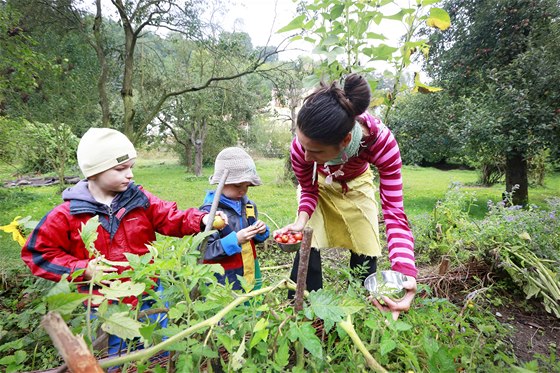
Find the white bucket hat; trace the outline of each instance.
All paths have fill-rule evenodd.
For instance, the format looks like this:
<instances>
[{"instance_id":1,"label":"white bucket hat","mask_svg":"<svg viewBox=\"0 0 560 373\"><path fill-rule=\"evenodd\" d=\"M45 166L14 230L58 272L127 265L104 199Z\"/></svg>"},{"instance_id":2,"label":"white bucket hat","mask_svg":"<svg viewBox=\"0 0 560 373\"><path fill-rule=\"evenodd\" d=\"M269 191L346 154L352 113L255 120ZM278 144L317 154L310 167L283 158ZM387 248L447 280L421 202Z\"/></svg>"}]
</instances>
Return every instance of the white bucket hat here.
<instances>
[{"instance_id":1,"label":"white bucket hat","mask_svg":"<svg viewBox=\"0 0 560 373\"><path fill-rule=\"evenodd\" d=\"M246 151L238 147L230 147L224 149L217 155L214 168L214 173L210 178L210 184L218 184L225 169L230 170L225 184L233 184L245 182L250 182L254 187L262 184L261 180L257 173L254 161Z\"/></svg>"}]
</instances>

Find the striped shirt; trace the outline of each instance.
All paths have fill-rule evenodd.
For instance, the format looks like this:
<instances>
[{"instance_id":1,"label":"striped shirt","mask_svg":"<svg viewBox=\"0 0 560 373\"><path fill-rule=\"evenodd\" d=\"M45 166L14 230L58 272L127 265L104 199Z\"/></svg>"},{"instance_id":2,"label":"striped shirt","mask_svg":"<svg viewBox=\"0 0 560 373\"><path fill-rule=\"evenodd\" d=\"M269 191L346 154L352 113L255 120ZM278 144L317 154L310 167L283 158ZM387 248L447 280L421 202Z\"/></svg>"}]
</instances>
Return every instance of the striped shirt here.
<instances>
[{"instance_id":1,"label":"striped shirt","mask_svg":"<svg viewBox=\"0 0 560 373\"><path fill-rule=\"evenodd\" d=\"M350 158L342 165L325 167L324 165L317 165L317 171L327 176L342 168L344 175L332 176L334 180L344 185L346 181L351 180L365 172L371 164L377 168L380 177L379 188L382 210L386 228L389 254L392 269L401 273L415 277L417 273L414 257L414 240L403 205L403 188L401 172L402 163L397 142L389 129L378 119L378 118L366 113L356 118L369 129L369 135L363 139L363 145L358 154ZM291 161L294 172L301 187L301 194L298 212L307 212L311 217L317 205L319 189L314 172L314 162L305 160L305 152L296 136L291 143Z\"/></svg>"}]
</instances>

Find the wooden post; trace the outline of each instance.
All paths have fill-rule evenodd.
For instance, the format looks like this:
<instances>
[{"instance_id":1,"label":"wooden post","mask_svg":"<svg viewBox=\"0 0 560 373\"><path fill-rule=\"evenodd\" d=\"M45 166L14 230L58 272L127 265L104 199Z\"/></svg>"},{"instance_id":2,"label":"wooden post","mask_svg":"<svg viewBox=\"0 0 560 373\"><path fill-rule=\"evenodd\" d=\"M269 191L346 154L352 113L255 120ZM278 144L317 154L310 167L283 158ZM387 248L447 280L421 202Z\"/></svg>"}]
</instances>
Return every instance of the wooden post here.
<instances>
[{"instance_id":1,"label":"wooden post","mask_svg":"<svg viewBox=\"0 0 560 373\"><path fill-rule=\"evenodd\" d=\"M303 232L303 236L299 254L299 261L297 279L297 285L295 295L295 311L298 312L303 310L303 300L304 292L306 288L308 267L313 232L312 228L306 227Z\"/></svg>"},{"instance_id":2,"label":"wooden post","mask_svg":"<svg viewBox=\"0 0 560 373\"><path fill-rule=\"evenodd\" d=\"M88 348L82 337L78 336L74 336L62 318L58 313L50 312L42 318L41 324L49 335L54 345L63 358L69 370L73 373L102 373L104 372L93 355Z\"/></svg>"}]
</instances>

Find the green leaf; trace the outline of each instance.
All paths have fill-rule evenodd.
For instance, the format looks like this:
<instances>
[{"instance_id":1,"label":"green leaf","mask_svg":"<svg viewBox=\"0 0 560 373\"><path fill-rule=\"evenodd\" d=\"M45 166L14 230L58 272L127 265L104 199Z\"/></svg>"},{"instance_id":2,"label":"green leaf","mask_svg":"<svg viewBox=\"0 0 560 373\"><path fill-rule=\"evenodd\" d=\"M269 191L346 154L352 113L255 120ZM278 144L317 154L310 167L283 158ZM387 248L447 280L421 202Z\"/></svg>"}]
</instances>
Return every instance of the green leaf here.
<instances>
[{"instance_id":1,"label":"green leaf","mask_svg":"<svg viewBox=\"0 0 560 373\"><path fill-rule=\"evenodd\" d=\"M320 78L318 76L314 75L309 75L304 78L302 82L304 88L310 88L315 86L320 82Z\"/></svg>"},{"instance_id":2,"label":"green leaf","mask_svg":"<svg viewBox=\"0 0 560 373\"><path fill-rule=\"evenodd\" d=\"M101 329L110 334L115 335L123 339L131 339L137 337L142 337L139 330L142 324L128 316L128 312L120 312L112 315L102 323Z\"/></svg>"},{"instance_id":3,"label":"green leaf","mask_svg":"<svg viewBox=\"0 0 560 373\"><path fill-rule=\"evenodd\" d=\"M73 293L67 294L61 293L46 297L46 303L47 301L49 311L57 312L62 315L66 315L71 313L79 306L88 298L88 294Z\"/></svg>"},{"instance_id":4,"label":"green leaf","mask_svg":"<svg viewBox=\"0 0 560 373\"><path fill-rule=\"evenodd\" d=\"M380 344L380 352L382 356L386 355L394 349L395 349L397 345L390 334L389 333L385 333L382 338Z\"/></svg>"},{"instance_id":5,"label":"green leaf","mask_svg":"<svg viewBox=\"0 0 560 373\"><path fill-rule=\"evenodd\" d=\"M86 248L91 256L95 256L95 251L94 243L96 240L98 235L97 233L97 229L100 225L98 216L96 215L87 221L86 224L81 224L80 236Z\"/></svg>"},{"instance_id":6,"label":"green leaf","mask_svg":"<svg viewBox=\"0 0 560 373\"><path fill-rule=\"evenodd\" d=\"M428 6L439 2L442 0L422 0L421 5L424 6Z\"/></svg>"},{"instance_id":7,"label":"green leaf","mask_svg":"<svg viewBox=\"0 0 560 373\"><path fill-rule=\"evenodd\" d=\"M238 341L234 340L231 335L221 333L216 335L219 341L226 349L230 354L233 352L233 348L238 345Z\"/></svg>"},{"instance_id":8,"label":"green leaf","mask_svg":"<svg viewBox=\"0 0 560 373\"><path fill-rule=\"evenodd\" d=\"M197 234L194 236L186 236L182 239L188 239L192 240L191 245L191 247L198 247L202 244L206 237L210 236L211 235L216 232L215 230L211 230L207 232L201 232Z\"/></svg>"},{"instance_id":9,"label":"green leaf","mask_svg":"<svg viewBox=\"0 0 560 373\"><path fill-rule=\"evenodd\" d=\"M187 305L183 303L177 303L175 306L170 308L168 312L168 317L173 320L174 320L178 319L182 317L186 311L187 307Z\"/></svg>"},{"instance_id":10,"label":"green leaf","mask_svg":"<svg viewBox=\"0 0 560 373\"><path fill-rule=\"evenodd\" d=\"M457 368L454 362L453 357L450 352L446 347L442 346L428 361L428 367L427 371L435 372L439 372L446 373L444 372L452 373L456 372Z\"/></svg>"},{"instance_id":11,"label":"green leaf","mask_svg":"<svg viewBox=\"0 0 560 373\"><path fill-rule=\"evenodd\" d=\"M402 8L398 13L391 15L387 16L383 16L384 19L400 21L408 14L414 13L414 9L410 8Z\"/></svg>"},{"instance_id":12,"label":"green leaf","mask_svg":"<svg viewBox=\"0 0 560 373\"><path fill-rule=\"evenodd\" d=\"M430 14L426 21L427 26L437 28L443 31L449 28L451 24L451 21L448 13L443 9L434 7L430 9Z\"/></svg>"},{"instance_id":13,"label":"green leaf","mask_svg":"<svg viewBox=\"0 0 560 373\"><path fill-rule=\"evenodd\" d=\"M339 38L335 35L329 35L326 39L322 40L322 45L329 46L338 44L339 40Z\"/></svg>"},{"instance_id":14,"label":"green leaf","mask_svg":"<svg viewBox=\"0 0 560 373\"><path fill-rule=\"evenodd\" d=\"M131 281L123 282L116 280L111 282L110 286L101 288L99 291L102 294L108 299L114 300L118 300L125 297L132 296L138 296L144 292L146 284L140 283L135 283Z\"/></svg>"},{"instance_id":15,"label":"green leaf","mask_svg":"<svg viewBox=\"0 0 560 373\"><path fill-rule=\"evenodd\" d=\"M366 33L366 37L367 39L378 40L385 40L387 39L384 35L372 32L368 32Z\"/></svg>"},{"instance_id":16,"label":"green leaf","mask_svg":"<svg viewBox=\"0 0 560 373\"><path fill-rule=\"evenodd\" d=\"M269 329L262 329L255 333L251 339L250 345L249 348L252 348L257 345L260 341L264 341L266 342L269 332Z\"/></svg>"},{"instance_id":17,"label":"green leaf","mask_svg":"<svg viewBox=\"0 0 560 373\"><path fill-rule=\"evenodd\" d=\"M394 325L394 328L398 331L405 331L410 330L413 326L409 324L399 320L397 320Z\"/></svg>"},{"instance_id":18,"label":"green leaf","mask_svg":"<svg viewBox=\"0 0 560 373\"><path fill-rule=\"evenodd\" d=\"M423 345L425 350L428 355L428 358L430 358L439 350L439 346L438 342L434 339L430 337L428 333L425 333L423 339Z\"/></svg>"},{"instance_id":19,"label":"green leaf","mask_svg":"<svg viewBox=\"0 0 560 373\"><path fill-rule=\"evenodd\" d=\"M63 278L53 287L48 292L47 296L53 296L59 294L69 294L73 292L70 288L70 283L65 279L67 278Z\"/></svg>"},{"instance_id":20,"label":"green leaf","mask_svg":"<svg viewBox=\"0 0 560 373\"><path fill-rule=\"evenodd\" d=\"M304 25L305 15L300 15L292 20L289 24L283 27L276 31L276 33L282 33L295 30L298 29L302 29Z\"/></svg>"},{"instance_id":21,"label":"green leaf","mask_svg":"<svg viewBox=\"0 0 560 373\"><path fill-rule=\"evenodd\" d=\"M344 4L335 4L331 10L330 15L330 19L333 20L339 17L341 17L340 16L344 10L345 6Z\"/></svg>"},{"instance_id":22,"label":"green leaf","mask_svg":"<svg viewBox=\"0 0 560 373\"><path fill-rule=\"evenodd\" d=\"M373 60L388 60L392 58L393 53L397 51L399 48L392 47L385 44L380 44L379 46L375 47L364 48L362 52Z\"/></svg>"},{"instance_id":23,"label":"green leaf","mask_svg":"<svg viewBox=\"0 0 560 373\"><path fill-rule=\"evenodd\" d=\"M315 335L316 331L314 327L309 323L298 324L293 322L288 334L288 338L293 342L299 340L303 345L311 354L317 358L322 359L322 345L320 339Z\"/></svg>"},{"instance_id":24,"label":"green leaf","mask_svg":"<svg viewBox=\"0 0 560 373\"><path fill-rule=\"evenodd\" d=\"M283 340L283 341L279 343L279 346L274 358L275 363L279 365L281 367L285 367L289 362L289 349L287 341Z\"/></svg>"},{"instance_id":25,"label":"green leaf","mask_svg":"<svg viewBox=\"0 0 560 373\"><path fill-rule=\"evenodd\" d=\"M326 321L337 322L341 321L347 316L359 311L364 307L363 303L353 299L347 298L343 298L329 290L322 289L310 293L308 299L313 312L320 318Z\"/></svg>"},{"instance_id":26,"label":"green leaf","mask_svg":"<svg viewBox=\"0 0 560 373\"><path fill-rule=\"evenodd\" d=\"M158 326L158 323L151 323L153 324L146 325L139 328L139 331L142 338L145 344L149 341L153 340L152 339L152 336L155 330Z\"/></svg>"}]
</instances>

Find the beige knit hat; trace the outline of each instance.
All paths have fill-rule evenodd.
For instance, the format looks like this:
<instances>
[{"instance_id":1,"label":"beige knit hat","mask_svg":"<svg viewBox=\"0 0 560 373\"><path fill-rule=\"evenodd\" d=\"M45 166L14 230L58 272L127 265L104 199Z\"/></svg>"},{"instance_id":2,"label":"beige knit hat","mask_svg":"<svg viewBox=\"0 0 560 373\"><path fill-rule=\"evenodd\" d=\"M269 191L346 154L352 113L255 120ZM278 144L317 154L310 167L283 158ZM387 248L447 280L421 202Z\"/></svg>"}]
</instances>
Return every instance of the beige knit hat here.
<instances>
[{"instance_id":1,"label":"beige knit hat","mask_svg":"<svg viewBox=\"0 0 560 373\"><path fill-rule=\"evenodd\" d=\"M86 178L98 174L115 166L126 162L129 160L137 157L137 153L134 146L126 136L120 132L109 128L90 128L83 136L80 141L77 150L77 158L79 167Z\"/></svg>"},{"instance_id":2,"label":"beige knit hat","mask_svg":"<svg viewBox=\"0 0 560 373\"><path fill-rule=\"evenodd\" d=\"M245 182L249 182L254 186L261 185L262 183L260 178L257 173L254 161L246 151L238 147L230 147L224 149L217 155L214 168L214 173L210 178L210 184L218 184L225 169L230 170L225 184L233 184Z\"/></svg>"}]
</instances>

